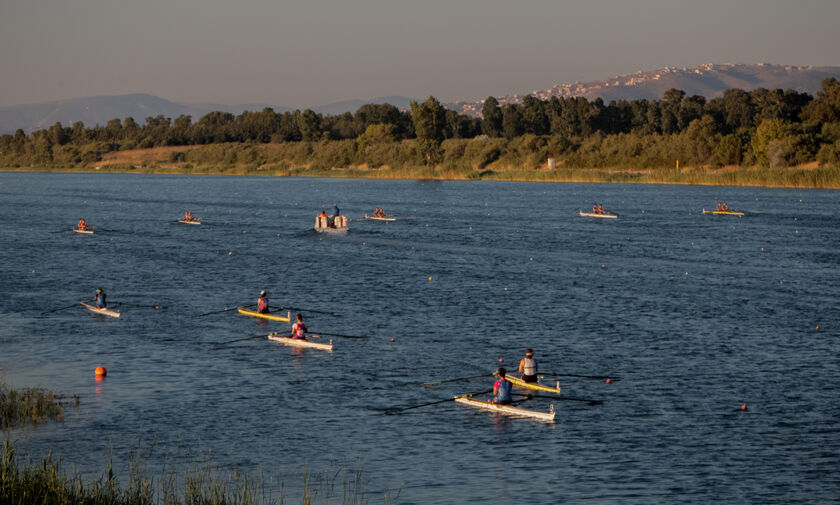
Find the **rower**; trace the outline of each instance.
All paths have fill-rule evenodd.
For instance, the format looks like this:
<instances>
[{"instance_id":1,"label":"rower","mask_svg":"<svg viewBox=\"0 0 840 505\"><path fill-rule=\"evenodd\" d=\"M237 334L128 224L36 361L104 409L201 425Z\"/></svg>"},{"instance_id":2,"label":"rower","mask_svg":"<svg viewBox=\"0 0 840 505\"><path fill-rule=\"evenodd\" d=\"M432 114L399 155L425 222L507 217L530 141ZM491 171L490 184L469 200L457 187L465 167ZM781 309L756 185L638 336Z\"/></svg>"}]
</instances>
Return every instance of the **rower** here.
<instances>
[{"instance_id":1,"label":"rower","mask_svg":"<svg viewBox=\"0 0 840 505\"><path fill-rule=\"evenodd\" d=\"M269 309L268 302L265 290L262 290L259 297L257 301L258 312L264 314L269 313Z\"/></svg>"},{"instance_id":2,"label":"rower","mask_svg":"<svg viewBox=\"0 0 840 505\"><path fill-rule=\"evenodd\" d=\"M598 205L596 202L593 206L592 212L597 214L598 212Z\"/></svg>"},{"instance_id":3,"label":"rower","mask_svg":"<svg viewBox=\"0 0 840 505\"><path fill-rule=\"evenodd\" d=\"M106 294L102 288L97 288L94 300L98 308L106 308Z\"/></svg>"},{"instance_id":4,"label":"rower","mask_svg":"<svg viewBox=\"0 0 840 505\"><path fill-rule=\"evenodd\" d=\"M87 229L87 225L85 220L80 218L77 224L77 229L82 231L86 231Z\"/></svg>"},{"instance_id":5,"label":"rower","mask_svg":"<svg viewBox=\"0 0 840 505\"><path fill-rule=\"evenodd\" d=\"M503 368L499 368L497 372L498 380L494 383L493 392L494 396L493 403L501 405L507 405L512 402L511 395L512 383L506 379L506 370Z\"/></svg>"},{"instance_id":6,"label":"rower","mask_svg":"<svg viewBox=\"0 0 840 505\"><path fill-rule=\"evenodd\" d=\"M603 204L599 204L598 207L598 213L601 214L605 214L605 211L602 205Z\"/></svg>"},{"instance_id":7,"label":"rower","mask_svg":"<svg viewBox=\"0 0 840 505\"><path fill-rule=\"evenodd\" d=\"M185 221L193 221L194 219L193 215L192 214L189 210L186 210L183 219Z\"/></svg>"},{"instance_id":8,"label":"rower","mask_svg":"<svg viewBox=\"0 0 840 505\"><path fill-rule=\"evenodd\" d=\"M298 313L296 317L296 322L292 325L291 334L291 339L297 339L306 340L306 335L307 329L302 319L302 315Z\"/></svg>"},{"instance_id":9,"label":"rower","mask_svg":"<svg viewBox=\"0 0 840 505\"><path fill-rule=\"evenodd\" d=\"M525 382L530 383L537 383L537 376L538 366L537 362L533 357L533 350L529 347L526 351L525 358L521 359L519 364L518 371L522 373L521 379Z\"/></svg>"}]
</instances>

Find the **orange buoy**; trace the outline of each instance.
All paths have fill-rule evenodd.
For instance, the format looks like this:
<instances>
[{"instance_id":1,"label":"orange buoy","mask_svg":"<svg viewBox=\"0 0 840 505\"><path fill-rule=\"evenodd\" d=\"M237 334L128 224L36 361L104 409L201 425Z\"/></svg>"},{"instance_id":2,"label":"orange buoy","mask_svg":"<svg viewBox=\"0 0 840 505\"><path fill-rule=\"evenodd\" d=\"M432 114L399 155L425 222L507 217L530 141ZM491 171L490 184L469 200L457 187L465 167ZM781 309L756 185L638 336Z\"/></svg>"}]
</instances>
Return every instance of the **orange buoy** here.
<instances>
[{"instance_id":1,"label":"orange buoy","mask_svg":"<svg viewBox=\"0 0 840 505\"><path fill-rule=\"evenodd\" d=\"M741 406L741 410L744 411L748 410L747 409L747 405L746 404L742 404Z\"/></svg>"},{"instance_id":2,"label":"orange buoy","mask_svg":"<svg viewBox=\"0 0 840 505\"><path fill-rule=\"evenodd\" d=\"M395 342L395 338L392 337L390 340L390 342Z\"/></svg>"},{"instance_id":3,"label":"orange buoy","mask_svg":"<svg viewBox=\"0 0 840 505\"><path fill-rule=\"evenodd\" d=\"M605 382L607 384L611 384L611 379L609 378L607 378Z\"/></svg>"},{"instance_id":4,"label":"orange buoy","mask_svg":"<svg viewBox=\"0 0 840 505\"><path fill-rule=\"evenodd\" d=\"M95 369L95 375L98 376L105 376L107 375L107 371L105 367L100 366Z\"/></svg>"},{"instance_id":5,"label":"orange buoy","mask_svg":"<svg viewBox=\"0 0 840 505\"><path fill-rule=\"evenodd\" d=\"M500 362L498 363L503 363L504 361L504 359L500 357L498 361Z\"/></svg>"},{"instance_id":6,"label":"orange buoy","mask_svg":"<svg viewBox=\"0 0 840 505\"><path fill-rule=\"evenodd\" d=\"M432 275L431 277L430 275L428 278L429 281L432 281L433 279Z\"/></svg>"}]
</instances>

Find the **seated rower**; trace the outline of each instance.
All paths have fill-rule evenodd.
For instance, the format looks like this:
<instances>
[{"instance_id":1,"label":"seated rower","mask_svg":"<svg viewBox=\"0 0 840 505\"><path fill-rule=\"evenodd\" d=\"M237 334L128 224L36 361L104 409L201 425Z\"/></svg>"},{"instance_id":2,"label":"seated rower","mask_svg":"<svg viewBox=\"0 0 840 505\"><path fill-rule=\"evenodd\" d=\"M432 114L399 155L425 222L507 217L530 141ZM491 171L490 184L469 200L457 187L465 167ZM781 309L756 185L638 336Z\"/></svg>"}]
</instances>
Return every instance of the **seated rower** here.
<instances>
[{"instance_id":1,"label":"seated rower","mask_svg":"<svg viewBox=\"0 0 840 505\"><path fill-rule=\"evenodd\" d=\"M291 334L291 339L297 339L306 340L306 336L307 328L303 322L301 314L297 314L296 318L296 322L292 325Z\"/></svg>"},{"instance_id":2,"label":"seated rower","mask_svg":"<svg viewBox=\"0 0 840 505\"><path fill-rule=\"evenodd\" d=\"M77 229L79 230L86 231L87 229L87 225L85 220L80 218L77 224Z\"/></svg>"},{"instance_id":3,"label":"seated rower","mask_svg":"<svg viewBox=\"0 0 840 505\"><path fill-rule=\"evenodd\" d=\"M97 288L94 300L98 308L107 308L106 299L106 294L102 288Z\"/></svg>"},{"instance_id":4,"label":"seated rower","mask_svg":"<svg viewBox=\"0 0 840 505\"><path fill-rule=\"evenodd\" d=\"M722 209L720 209L724 211L728 211L730 210L726 202L723 202L722 205Z\"/></svg>"},{"instance_id":5,"label":"seated rower","mask_svg":"<svg viewBox=\"0 0 840 505\"><path fill-rule=\"evenodd\" d=\"M594 213L598 213L598 205L596 202L593 206L592 212Z\"/></svg>"},{"instance_id":6,"label":"seated rower","mask_svg":"<svg viewBox=\"0 0 840 505\"><path fill-rule=\"evenodd\" d=\"M266 291L262 290L257 300L258 312L264 314L269 313L269 309Z\"/></svg>"},{"instance_id":7,"label":"seated rower","mask_svg":"<svg viewBox=\"0 0 840 505\"><path fill-rule=\"evenodd\" d=\"M601 203L600 205L599 203L598 208L598 213L604 215L602 214L606 214L606 213Z\"/></svg>"},{"instance_id":8,"label":"seated rower","mask_svg":"<svg viewBox=\"0 0 840 505\"><path fill-rule=\"evenodd\" d=\"M192 214L189 210L186 210L184 215L182 219L185 221L194 221L194 218Z\"/></svg>"},{"instance_id":9,"label":"seated rower","mask_svg":"<svg viewBox=\"0 0 840 505\"><path fill-rule=\"evenodd\" d=\"M521 379L525 382L530 383L537 383L537 376L538 366L537 362L533 357L533 350L529 347L526 351L525 358L520 360L518 371L522 373Z\"/></svg>"},{"instance_id":10,"label":"seated rower","mask_svg":"<svg viewBox=\"0 0 840 505\"><path fill-rule=\"evenodd\" d=\"M512 400L511 397L512 383L506 379L506 370L503 368L499 368L497 374L499 379L494 383L493 392L494 396L493 403L501 405L506 405L510 404Z\"/></svg>"}]
</instances>

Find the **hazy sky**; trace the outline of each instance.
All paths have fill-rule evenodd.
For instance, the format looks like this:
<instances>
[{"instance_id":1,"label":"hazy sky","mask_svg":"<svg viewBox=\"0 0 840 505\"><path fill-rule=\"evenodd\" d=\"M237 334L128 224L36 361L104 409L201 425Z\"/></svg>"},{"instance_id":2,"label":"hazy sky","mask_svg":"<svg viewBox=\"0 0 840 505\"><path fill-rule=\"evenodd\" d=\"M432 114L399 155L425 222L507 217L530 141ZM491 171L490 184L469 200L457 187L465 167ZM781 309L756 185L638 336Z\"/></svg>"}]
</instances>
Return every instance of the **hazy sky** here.
<instances>
[{"instance_id":1,"label":"hazy sky","mask_svg":"<svg viewBox=\"0 0 840 505\"><path fill-rule=\"evenodd\" d=\"M666 66L691 67L710 62L840 65L840 0L269 0L0 0L0 106L91 96L144 92L178 102L261 103L301 108L348 99L398 95L422 98L433 95L442 101L469 100L546 88L556 84L593 80Z\"/></svg>"}]
</instances>

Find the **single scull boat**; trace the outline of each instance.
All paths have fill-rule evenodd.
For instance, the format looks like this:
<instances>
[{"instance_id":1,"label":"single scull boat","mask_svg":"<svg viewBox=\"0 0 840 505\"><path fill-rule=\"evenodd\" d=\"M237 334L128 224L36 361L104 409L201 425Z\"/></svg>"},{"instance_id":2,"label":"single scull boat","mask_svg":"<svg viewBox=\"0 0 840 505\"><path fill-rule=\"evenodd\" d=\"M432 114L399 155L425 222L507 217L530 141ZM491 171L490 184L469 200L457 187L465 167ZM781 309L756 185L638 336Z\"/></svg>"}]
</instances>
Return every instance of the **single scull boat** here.
<instances>
[{"instance_id":1,"label":"single scull boat","mask_svg":"<svg viewBox=\"0 0 840 505\"><path fill-rule=\"evenodd\" d=\"M470 406L503 414L510 415L522 416L544 421L553 421L556 413L552 403L548 412L544 412L525 409L508 405L500 405L489 402L472 399L470 396L456 396L454 402Z\"/></svg>"},{"instance_id":2,"label":"single scull boat","mask_svg":"<svg viewBox=\"0 0 840 505\"><path fill-rule=\"evenodd\" d=\"M556 387L549 386L538 383L531 383L524 381L520 378L516 377L512 375L507 375L506 378L509 381L515 386L522 388L532 389L538 391L549 392L557 394L561 394L561 388L558 380L556 383Z\"/></svg>"},{"instance_id":3,"label":"single scull boat","mask_svg":"<svg viewBox=\"0 0 840 505\"><path fill-rule=\"evenodd\" d=\"M201 222L195 219L191 220L186 220L182 219L177 221L180 223L194 225L199 225L202 223Z\"/></svg>"},{"instance_id":4,"label":"single scull boat","mask_svg":"<svg viewBox=\"0 0 840 505\"><path fill-rule=\"evenodd\" d=\"M275 333L268 335L269 340L278 342L288 346L307 348L311 348L329 351L332 352L333 348L332 340L330 340L328 344L315 342L303 339L293 339L289 337L279 336ZM317 335L313 335L309 337L317 337Z\"/></svg>"},{"instance_id":5,"label":"single scull boat","mask_svg":"<svg viewBox=\"0 0 840 505\"><path fill-rule=\"evenodd\" d=\"M255 311L249 310L243 307L238 307L237 311L241 314L254 317L275 321L290 322L290 314L288 311L286 316L272 314L270 313L262 313Z\"/></svg>"},{"instance_id":6,"label":"single scull boat","mask_svg":"<svg viewBox=\"0 0 840 505\"><path fill-rule=\"evenodd\" d=\"M107 308L100 308L89 304L84 302L80 302L80 304L92 312L113 317L118 318L120 317L121 313L117 311L111 310Z\"/></svg>"},{"instance_id":7,"label":"single scull boat","mask_svg":"<svg viewBox=\"0 0 840 505\"><path fill-rule=\"evenodd\" d=\"M86 229L83 230L78 228L73 228L72 231L82 234L94 234L94 230Z\"/></svg>"}]
</instances>

